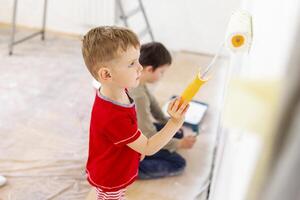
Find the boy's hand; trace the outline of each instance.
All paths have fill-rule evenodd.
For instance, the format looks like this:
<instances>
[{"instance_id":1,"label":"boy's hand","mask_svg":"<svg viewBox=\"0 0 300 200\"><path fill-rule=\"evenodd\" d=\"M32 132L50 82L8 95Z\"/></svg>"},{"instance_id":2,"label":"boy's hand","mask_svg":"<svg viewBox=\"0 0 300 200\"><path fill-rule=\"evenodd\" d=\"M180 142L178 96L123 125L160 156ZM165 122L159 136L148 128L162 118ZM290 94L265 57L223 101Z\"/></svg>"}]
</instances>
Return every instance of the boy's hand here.
<instances>
[{"instance_id":1,"label":"boy's hand","mask_svg":"<svg viewBox=\"0 0 300 200\"><path fill-rule=\"evenodd\" d=\"M196 141L196 137L191 135L189 136L187 136L183 138L180 140L179 141L178 148L185 149L191 149L195 143Z\"/></svg>"},{"instance_id":2,"label":"boy's hand","mask_svg":"<svg viewBox=\"0 0 300 200\"><path fill-rule=\"evenodd\" d=\"M170 120L177 125L180 126L183 124L184 120L185 114L187 111L189 107L189 105L187 101L183 101L183 102L180 106L181 99L179 98L175 98L175 99L171 101L168 107L168 109L167 111L171 118Z\"/></svg>"}]
</instances>

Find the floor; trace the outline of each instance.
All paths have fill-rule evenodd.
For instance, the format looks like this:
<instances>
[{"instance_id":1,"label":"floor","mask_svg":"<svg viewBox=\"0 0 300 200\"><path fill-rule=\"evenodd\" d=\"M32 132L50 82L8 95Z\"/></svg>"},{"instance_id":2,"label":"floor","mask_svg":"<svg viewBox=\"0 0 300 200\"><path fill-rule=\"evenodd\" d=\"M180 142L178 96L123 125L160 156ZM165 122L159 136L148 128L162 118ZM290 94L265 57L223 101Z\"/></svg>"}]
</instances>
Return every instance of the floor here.
<instances>
[{"instance_id":1,"label":"floor","mask_svg":"<svg viewBox=\"0 0 300 200\"><path fill-rule=\"evenodd\" d=\"M88 131L90 110L94 95L91 78L84 66L80 50L80 38L69 37L51 33L47 34L46 41L42 42L38 37L16 46L13 57L8 55L9 28L4 26L0 26L0 138L0 173L8 177L8 184L0 189L0 200L14 200L75 199L89 199L94 195L83 174L87 151ZM195 99L203 101L210 105L195 146L192 150L187 150L179 152L187 159L187 169L182 176L149 181L138 181L129 187L126 195L128 199L183 200L198 199L201 188L206 182L210 171L213 147L218 126L220 110L222 103L222 93L226 64L226 60L220 60L212 78L201 90ZM173 94L180 94L193 77L199 66L206 66L212 57L184 52L173 52L174 63L161 82L151 87L161 104L165 103ZM20 30L17 37L29 34L30 30Z\"/></svg>"}]
</instances>

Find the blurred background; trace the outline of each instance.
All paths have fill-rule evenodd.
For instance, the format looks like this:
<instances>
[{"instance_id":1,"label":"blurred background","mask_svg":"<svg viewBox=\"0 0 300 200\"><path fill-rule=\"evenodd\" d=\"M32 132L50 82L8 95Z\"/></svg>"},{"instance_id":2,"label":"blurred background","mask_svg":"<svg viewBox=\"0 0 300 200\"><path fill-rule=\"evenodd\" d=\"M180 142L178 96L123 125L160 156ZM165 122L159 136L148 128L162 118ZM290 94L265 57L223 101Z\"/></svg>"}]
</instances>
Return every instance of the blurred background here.
<instances>
[{"instance_id":1,"label":"blurred background","mask_svg":"<svg viewBox=\"0 0 300 200\"><path fill-rule=\"evenodd\" d=\"M103 25L127 26L138 34L142 43L156 41L163 43L172 53L173 63L160 82L150 87L162 106L173 95L180 95L195 75L199 67L203 68L209 64L225 37L227 28L232 12L238 9L245 9L252 15L253 31L253 41L249 52L241 54L232 54L227 49L223 49L213 68L210 81L203 86L194 99L208 104L209 108L199 127L199 133L194 149L179 152L187 159L187 167L184 173L180 176L147 181L137 181L129 187L126 194L128 199L177 200L201 199L218 200L255 200L300 199L300 176L297 170L300 166L300 139L299 135L300 127L300 55L300 2L296 0L287 0L283 2L279 0L217 0L203 1L191 0L187 1L179 0L63 0L0 0L0 196L0 200L89 199L96 199L93 190L87 183L84 172L87 155L90 111L95 93L93 81L84 64L81 53L81 37L91 28Z\"/></svg>"}]
</instances>

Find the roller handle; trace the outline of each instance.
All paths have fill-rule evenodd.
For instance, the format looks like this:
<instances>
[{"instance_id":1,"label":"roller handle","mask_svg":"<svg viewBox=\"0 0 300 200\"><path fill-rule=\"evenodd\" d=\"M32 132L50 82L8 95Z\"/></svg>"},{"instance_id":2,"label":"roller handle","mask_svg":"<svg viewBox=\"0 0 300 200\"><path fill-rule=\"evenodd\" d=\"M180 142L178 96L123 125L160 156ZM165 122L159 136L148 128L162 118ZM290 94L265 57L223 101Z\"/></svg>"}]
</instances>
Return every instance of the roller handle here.
<instances>
[{"instance_id":1,"label":"roller handle","mask_svg":"<svg viewBox=\"0 0 300 200\"><path fill-rule=\"evenodd\" d=\"M200 89L201 88L203 84L207 82L208 81L200 78L198 78L202 76L199 76L200 74L196 76L193 81L189 84L181 95L181 104L184 101L190 102Z\"/></svg>"}]
</instances>

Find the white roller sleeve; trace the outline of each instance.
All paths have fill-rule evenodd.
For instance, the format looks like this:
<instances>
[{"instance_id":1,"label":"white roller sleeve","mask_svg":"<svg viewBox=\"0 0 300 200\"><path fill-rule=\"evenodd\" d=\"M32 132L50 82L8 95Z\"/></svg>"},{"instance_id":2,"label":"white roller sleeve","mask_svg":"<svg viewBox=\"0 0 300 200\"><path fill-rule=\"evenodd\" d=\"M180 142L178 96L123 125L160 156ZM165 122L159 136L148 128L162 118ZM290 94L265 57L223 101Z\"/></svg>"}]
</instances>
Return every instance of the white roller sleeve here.
<instances>
[{"instance_id":1,"label":"white roller sleeve","mask_svg":"<svg viewBox=\"0 0 300 200\"><path fill-rule=\"evenodd\" d=\"M230 22L229 22L225 40L225 44L227 48L231 51L235 53L236 52L244 52L249 50L251 45L252 39L252 18L250 14L245 10L239 10L235 12L231 15Z\"/></svg>"}]
</instances>

